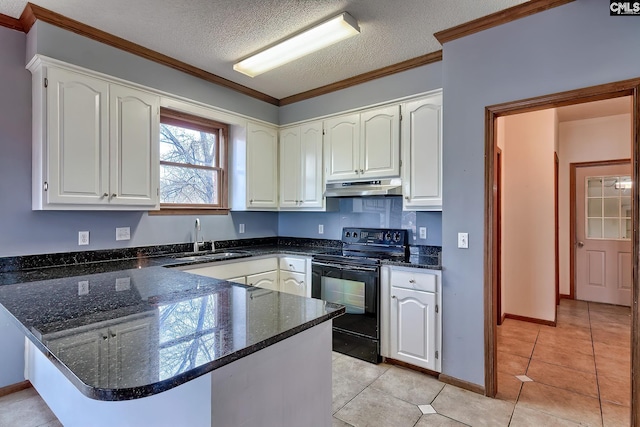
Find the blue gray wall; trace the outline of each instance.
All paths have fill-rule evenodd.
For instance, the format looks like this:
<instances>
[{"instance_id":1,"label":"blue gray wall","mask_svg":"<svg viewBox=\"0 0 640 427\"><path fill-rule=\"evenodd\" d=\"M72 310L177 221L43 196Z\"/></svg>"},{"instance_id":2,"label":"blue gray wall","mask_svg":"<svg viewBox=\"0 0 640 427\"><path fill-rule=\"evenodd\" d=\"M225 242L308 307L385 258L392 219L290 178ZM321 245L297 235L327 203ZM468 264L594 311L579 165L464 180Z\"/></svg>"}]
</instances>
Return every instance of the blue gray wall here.
<instances>
[{"instance_id":1,"label":"blue gray wall","mask_svg":"<svg viewBox=\"0 0 640 427\"><path fill-rule=\"evenodd\" d=\"M608 3L601 0L578 0L571 3L445 44L443 67L444 104L443 201L443 325L444 329L443 370L448 375L478 384L484 384L483 274L484 230L484 106L633 78L640 77L640 55L636 52L640 37L640 20L635 17L609 17ZM469 249L457 249L457 232L469 232Z\"/></svg>"},{"instance_id":2,"label":"blue gray wall","mask_svg":"<svg viewBox=\"0 0 640 427\"><path fill-rule=\"evenodd\" d=\"M341 232L343 227L400 228L409 230L410 244L441 246L442 240L441 230L442 224L442 216L440 212L419 212L402 210L402 197L343 198L335 200L337 204L335 211L327 212L279 212L278 232L281 236L332 239L341 240ZM427 239L419 239L418 227L427 227ZM321 223L324 227L324 234L318 234L318 227Z\"/></svg>"},{"instance_id":3,"label":"blue gray wall","mask_svg":"<svg viewBox=\"0 0 640 427\"><path fill-rule=\"evenodd\" d=\"M31 75L25 68L25 58L27 35L0 26L0 50L2 57L0 64L0 156L0 257L6 256L177 243L193 241L194 216L150 216L144 212L71 212L31 211ZM38 38L43 38L48 49L41 52L75 64L90 67L141 83L186 95L200 93L200 100L212 102L222 98L215 86L147 61L98 43L38 22ZM235 212L227 216L201 216L204 239L230 239L246 237L267 237L277 235L278 220L276 212ZM257 110L249 98L236 93L235 105L225 104L226 108L266 118L275 119L276 112L270 108ZM131 227L131 240L115 242L115 227ZM77 246L77 235L80 230L90 232L90 246ZM239 223L245 223L246 234L237 234ZM52 40L57 40L60 44L56 51L51 50L57 45Z\"/></svg>"}]
</instances>

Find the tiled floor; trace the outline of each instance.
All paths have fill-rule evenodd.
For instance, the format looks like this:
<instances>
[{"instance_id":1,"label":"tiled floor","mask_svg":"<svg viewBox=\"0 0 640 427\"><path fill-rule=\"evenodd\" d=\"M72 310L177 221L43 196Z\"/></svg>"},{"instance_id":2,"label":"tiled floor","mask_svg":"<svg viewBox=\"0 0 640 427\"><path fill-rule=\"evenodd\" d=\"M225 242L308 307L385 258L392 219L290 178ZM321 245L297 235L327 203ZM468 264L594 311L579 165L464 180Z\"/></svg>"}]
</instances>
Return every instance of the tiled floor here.
<instances>
[{"instance_id":1,"label":"tiled floor","mask_svg":"<svg viewBox=\"0 0 640 427\"><path fill-rule=\"evenodd\" d=\"M629 425L630 401L630 333L631 321L630 308L571 300L562 300L558 308L557 327L550 327L507 319L498 329L498 398L515 403L511 426L520 421L521 410L534 410L545 414L546 425L579 425L624 427ZM531 380L523 382L515 378L522 375Z\"/></svg>"},{"instance_id":2,"label":"tiled floor","mask_svg":"<svg viewBox=\"0 0 640 427\"><path fill-rule=\"evenodd\" d=\"M498 367L499 399L492 399L442 383L430 376L387 364L374 365L333 352L333 426L410 427L445 426L610 426L621 427L629 425L630 375L630 313L628 308L564 300L558 310L558 324L556 328L509 320L498 328ZM56 427L61 425L32 388L0 399L0 426L42 427Z\"/></svg>"}]
</instances>

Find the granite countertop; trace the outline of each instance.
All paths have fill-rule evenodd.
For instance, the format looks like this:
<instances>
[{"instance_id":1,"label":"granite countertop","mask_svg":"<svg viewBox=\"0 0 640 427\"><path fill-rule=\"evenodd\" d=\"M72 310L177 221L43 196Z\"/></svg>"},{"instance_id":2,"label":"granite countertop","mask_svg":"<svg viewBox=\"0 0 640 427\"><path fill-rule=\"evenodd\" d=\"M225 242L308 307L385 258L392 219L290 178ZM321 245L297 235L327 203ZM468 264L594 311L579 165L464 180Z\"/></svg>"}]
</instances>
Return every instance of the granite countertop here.
<instances>
[{"instance_id":1,"label":"granite countertop","mask_svg":"<svg viewBox=\"0 0 640 427\"><path fill-rule=\"evenodd\" d=\"M47 269L41 272L14 273L18 283L0 286L0 303L19 323L27 335L61 370L80 391L89 397L101 400L127 400L151 395L172 388L344 313L344 307L321 301L186 273L158 266L166 260L159 258L96 263ZM47 275L47 280L30 281Z\"/></svg>"}]
</instances>

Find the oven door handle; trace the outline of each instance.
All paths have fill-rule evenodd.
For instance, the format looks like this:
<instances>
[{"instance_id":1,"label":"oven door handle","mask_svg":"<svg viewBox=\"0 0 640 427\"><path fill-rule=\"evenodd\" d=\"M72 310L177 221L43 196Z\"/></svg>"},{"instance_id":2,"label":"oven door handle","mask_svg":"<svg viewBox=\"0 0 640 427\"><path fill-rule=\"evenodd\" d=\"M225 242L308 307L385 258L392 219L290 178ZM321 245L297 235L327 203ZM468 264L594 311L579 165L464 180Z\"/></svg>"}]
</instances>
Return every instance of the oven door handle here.
<instances>
[{"instance_id":1,"label":"oven door handle","mask_svg":"<svg viewBox=\"0 0 640 427\"><path fill-rule=\"evenodd\" d=\"M367 267L352 265L347 265L328 263L317 262L313 261L312 265L324 266L341 270L353 270L373 272L377 272L377 267Z\"/></svg>"}]
</instances>

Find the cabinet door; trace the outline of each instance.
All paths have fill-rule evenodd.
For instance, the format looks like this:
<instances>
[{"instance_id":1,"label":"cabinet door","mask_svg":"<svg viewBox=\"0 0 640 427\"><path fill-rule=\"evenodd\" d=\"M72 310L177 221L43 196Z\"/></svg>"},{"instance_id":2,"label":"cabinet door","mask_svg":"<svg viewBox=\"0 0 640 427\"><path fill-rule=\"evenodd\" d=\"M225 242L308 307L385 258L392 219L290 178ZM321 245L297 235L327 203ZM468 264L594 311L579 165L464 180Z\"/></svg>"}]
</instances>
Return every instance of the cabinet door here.
<instances>
[{"instance_id":1,"label":"cabinet door","mask_svg":"<svg viewBox=\"0 0 640 427\"><path fill-rule=\"evenodd\" d=\"M297 208L301 200L300 189L300 181L301 173L300 169L301 163L300 159L301 155L300 147L300 127L287 128L280 131L280 207L283 208Z\"/></svg>"},{"instance_id":2,"label":"cabinet door","mask_svg":"<svg viewBox=\"0 0 640 427\"><path fill-rule=\"evenodd\" d=\"M391 307L390 320L391 358L436 371L436 315L435 310L437 294L398 288L391 286Z\"/></svg>"},{"instance_id":3,"label":"cabinet door","mask_svg":"<svg viewBox=\"0 0 640 427\"><path fill-rule=\"evenodd\" d=\"M247 281L247 285L278 291L279 291L278 275L278 271L276 270L250 275L248 275L246 279Z\"/></svg>"},{"instance_id":4,"label":"cabinet door","mask_svg":"<svg viewBox=\"0 0 640 427\"><path fill-rule=\"evenodd\" d=\"M50 339L45 342L55 356L71 369L79 375L80 379L90 384L94 384L101 387L108 387L109 360L108 353L108 332L106 328L104 329L98 329L72 334L59 338Z\"/></svg>"},{"instance_id":5,"label":"cabinet door","mask_svg":"<svg viewBox=\"0 0 640 427\"><path fill-rule=\"evenodd\" d=\"M287 271L280 271L280 291L283 292L301 296L308 296L307 292L309 284L307 282L305 273L299 273Z\"/></svg>"},{"instance_id":6,"label":"cabinet door","mask_svg":"<svg viewBox=\"0 0 640 427\"><path fill-rule=\"evenodd\" d=\"M109 358L110 362L109 379L110 386L121 388L126 387L132 387L142 384L146 384L158 378L158 349L152 345L158 342L158 320L155 315L151 315L114 325L108 328L109 338ZM136 369L141 366L145 366L143 370Z\"/></svg>"},{"instance_id":7,"label":"cabinet door","mask_svg":"<svg viewBox=\"0 0 640 427\"><path fill-rule=\"evenodd\" d=\"M324 205L324 200L323 193L324 189L323 170L323 147L322 122L316 122L303 125L300 130L300 151L301 169L299 177L300 185L300 202L299 206L305 208L322 208Z\"/></svg>"},{"instance_id":8,"label":"cabinet door","mask_svg":"<svg viewBox=\"0 0 640 427\"><path fill-rule=\"evenodd\" d=\"M360 175L360 163L359 159L360 145L360 114L357 113L328 119L324 124L325 132L325 145L324 149L325 165L325 175L327 181L348 180L357 180Z\"/></svg>"},{"instance_id":9,"label":"cabinet door","mask_svg":"<svg viewBox=\"0 0 640 427\"><path fill-rule=\"evenodd\" d=\"M420 209L425 210L442 210L442 93L422 100L405 103L403 112L404 116L402 133L403 147L403 184L404 210Z\"/></svg>"},{"instance_id":10,"label":"cabinet door","mask_svg":"<svg viewBox=\"0 0 640 427\"><path fill-rule=\"evenodd\" d=\"M44 175L48 185L47 202L53 204L109 204L109 149L108 96L109 86L107 82L69 71L49 67L48 71L47 106L47 121L45 134L47 135L46 153L48 172Z\"/></svg>"},{"instance_id":11,"label":"cabinet door","mask_svg":"<svg viewBox=\"0 0 640 427\"><path fill-rule=\"evenodd\" d=\"M111 204L125 205L156 206L159 200L158 191L159 156L159 97L139 90L117 85L110 85L110 117L111 179L110 191Z\"/></svg>"},{"instance_id":12,"label":"cabinet door","mask_svg":"<svg viewBox=\"0 0 640 427\"><path fill-rule=\"evenodd\" d=\"M277 189L277 158L278 154L277 131L273 128L260 125L249 122L247 128L247 207L250 209L277 208L278 204Z\"/></svg>"},{"instance_id":13,"label":"cabinet door","mask_svg":"<svg viewBox=\"0 0 640 427\"><path fill-rule=\"evenodd\" d=\"M361 127L360 168L361 172L360 177L368 179L395 177L400 177L400 109L399 105L367 111L361 114Z\"/></svg>"}]
</instances>

